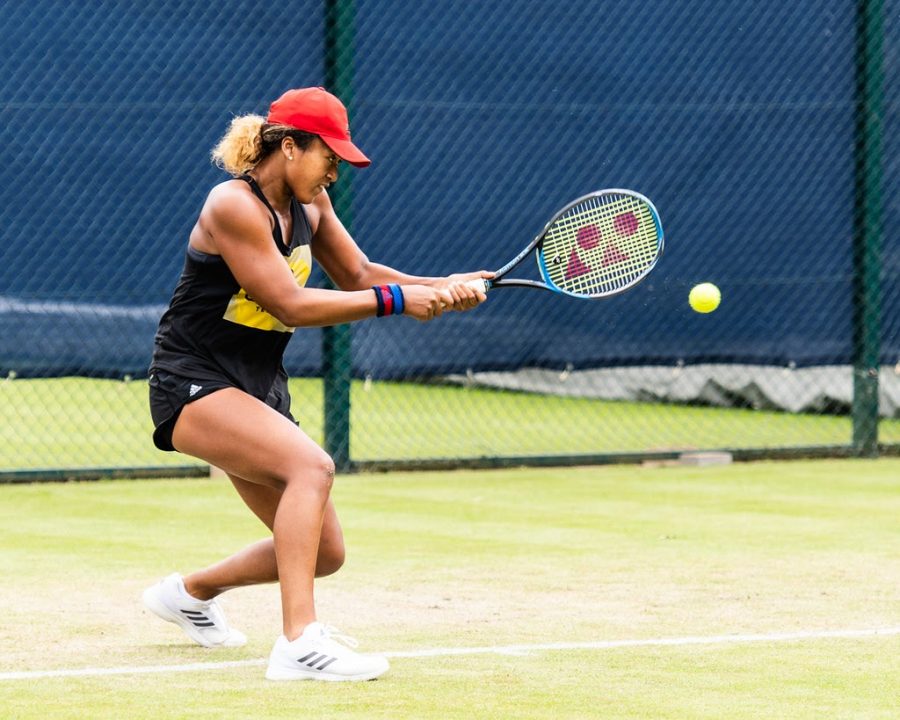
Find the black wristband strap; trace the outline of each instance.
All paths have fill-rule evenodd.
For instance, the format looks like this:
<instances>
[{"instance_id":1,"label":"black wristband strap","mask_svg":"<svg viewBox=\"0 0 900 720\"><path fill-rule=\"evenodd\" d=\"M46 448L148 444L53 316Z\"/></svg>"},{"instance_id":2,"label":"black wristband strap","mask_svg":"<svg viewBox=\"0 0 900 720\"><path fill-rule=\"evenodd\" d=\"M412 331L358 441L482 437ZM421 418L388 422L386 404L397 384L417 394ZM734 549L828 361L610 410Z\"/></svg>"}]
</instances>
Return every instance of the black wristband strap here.
<instances>
[{"instance_id":1,"label":"black wristband strap","mask_svg":"<svg viewBox=\"0 0 900 720\"><path fill-rule=\"evenodd\" d=\"M376 317L383 317L385 314L385 305L383 296L381 286L373 286L372 289L375 294L377 303Z\"/></svg>"}]
</instances>

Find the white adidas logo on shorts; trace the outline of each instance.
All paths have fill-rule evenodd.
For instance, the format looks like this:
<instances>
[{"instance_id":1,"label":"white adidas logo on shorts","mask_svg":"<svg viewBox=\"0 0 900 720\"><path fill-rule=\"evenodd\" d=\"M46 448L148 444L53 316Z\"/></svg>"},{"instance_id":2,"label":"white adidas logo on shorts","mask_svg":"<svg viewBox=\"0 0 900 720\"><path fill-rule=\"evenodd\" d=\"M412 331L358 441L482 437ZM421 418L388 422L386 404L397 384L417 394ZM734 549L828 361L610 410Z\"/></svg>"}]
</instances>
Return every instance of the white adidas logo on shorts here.
<instances>
[{"instance_id":1,"label":"white adidas logo on shorts","mask_svg":"<svg viewBox=\"0 0 900 720\"><path fill-rule=\"evenodd\" d=\"M203 388L201 386L195 384L191 384L190 387L189 391L189 395L192 397Z\"/></svg>"}]
</instances>

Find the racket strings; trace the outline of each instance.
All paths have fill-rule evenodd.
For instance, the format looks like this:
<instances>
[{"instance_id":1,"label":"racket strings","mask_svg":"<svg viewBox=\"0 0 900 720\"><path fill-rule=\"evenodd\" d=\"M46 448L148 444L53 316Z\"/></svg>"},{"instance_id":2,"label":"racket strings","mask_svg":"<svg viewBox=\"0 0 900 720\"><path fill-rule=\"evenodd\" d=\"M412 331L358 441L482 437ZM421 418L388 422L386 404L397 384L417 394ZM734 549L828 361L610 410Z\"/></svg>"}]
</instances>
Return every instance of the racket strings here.
<instances>
[{"instance_id":1,"label":"racket strings","mask_svg":"<svg viewBox=\"0 0 900 720\"><path fill-rule=\"evenodd\" d=\"M658 227L651 209L639 198L628 195L604 195L592 197L570 209L553 223L546 233L540 250L542 270L545 279L567 292L583 295L608 294L631 284L648 272L658 258L660 241Z\"/></svg>"}]
</instances>

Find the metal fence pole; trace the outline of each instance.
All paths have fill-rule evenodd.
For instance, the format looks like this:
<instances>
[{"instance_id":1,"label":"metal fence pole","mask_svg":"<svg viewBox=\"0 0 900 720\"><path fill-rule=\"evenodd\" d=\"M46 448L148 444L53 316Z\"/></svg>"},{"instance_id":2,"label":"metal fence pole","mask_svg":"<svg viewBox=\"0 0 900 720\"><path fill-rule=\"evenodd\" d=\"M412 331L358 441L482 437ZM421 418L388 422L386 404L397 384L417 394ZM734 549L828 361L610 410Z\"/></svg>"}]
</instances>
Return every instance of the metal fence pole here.
<instances>
[{"instance_id":1,"label":"metal fence pole","mask_svg":"<svg viewBox=\"0 0 900 720\"><path fill-rule=\"evenodd\" d=\"M882 235L882 169L883 39L883 0L858 0L857 12L856 89L856 175L855 180L853 317L854 333L853 355L854 389L852 412L853 424L853 445L858 454L874 457L878 452L878 405L881 295L880 280L880 263Z\"/></svg>"},{"instance_id":2,"label":"metal fence pole","mask_svg":"<svg viewBox=\"0 0 900 720\"><path fill-rule=\"evenodd\" d=\"M322 343L322 362L324 405L324 445L339 472L350 468L350 401L352 353L350 324L323 328ZM354 9L354 0L325 0L325 83L328 90L340 97L349 109L352 104L352 80ZM346 171L329 190L336 213L352 234L351 193L350 179ZM333 287L329 280L328 286Z\"/></svg>"}]
</instances>

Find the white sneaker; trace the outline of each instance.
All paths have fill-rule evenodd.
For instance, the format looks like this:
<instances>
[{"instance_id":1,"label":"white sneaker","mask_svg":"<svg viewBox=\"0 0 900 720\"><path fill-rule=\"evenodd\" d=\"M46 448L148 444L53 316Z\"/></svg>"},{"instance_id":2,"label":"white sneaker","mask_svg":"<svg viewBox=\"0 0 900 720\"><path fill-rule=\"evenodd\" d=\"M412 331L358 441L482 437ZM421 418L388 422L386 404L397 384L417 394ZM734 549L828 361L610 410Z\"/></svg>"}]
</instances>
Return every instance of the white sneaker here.
<instances>
[{"instance_id":1,"label":"white sneaker","mask_svg":"<svg viewBox=\"0 0 900 720\"><path fill-rule=\"evenodd\" d=\"M385 673L389 668L388 660L383 657L358 654L353 649L359 644L352 638L339 634L335 628L315 622L307 626L301 636L292 642L282 635L276 642L270 655L266 678L270 680L303 680L354 681L371 680Z\"/></svg>"},{"instance_id":2,"label":"white sneaker","mask_svg":"<svg viewBox=\"0 0 900 720\"><path fill-rule=\"evenodd\" d=\"M151 611L164 620L177 624L195 642L205 647L242 647L248 640L240 631L230 628L219 605L215 600L203 601L194 598L187 593L181 576L176 573L165 578L155 585L145 590L142 597L144 605Z\"/></svg>"}]
</instances>

